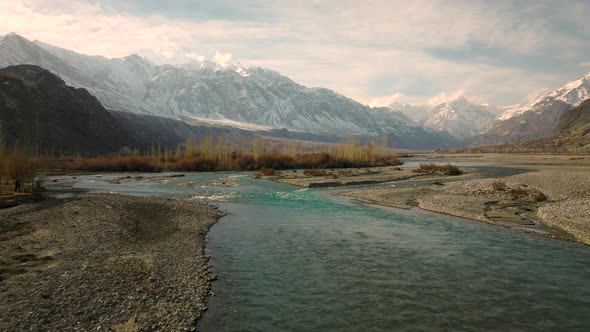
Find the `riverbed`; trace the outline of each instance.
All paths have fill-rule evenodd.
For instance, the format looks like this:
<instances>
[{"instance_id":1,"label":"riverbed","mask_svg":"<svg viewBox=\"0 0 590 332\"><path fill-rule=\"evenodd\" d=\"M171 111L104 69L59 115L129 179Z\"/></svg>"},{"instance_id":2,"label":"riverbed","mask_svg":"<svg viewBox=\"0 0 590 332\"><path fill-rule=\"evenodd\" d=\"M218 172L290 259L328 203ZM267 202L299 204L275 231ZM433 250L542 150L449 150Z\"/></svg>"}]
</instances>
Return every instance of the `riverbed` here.
<instances>
[{"instance_id":1,"label":"riverbed","mask_svg":"<svg viewBox=\"0 0 590 332\"><path fill-rule=\"evenodd\" d=\"M587 330L590 326L590 287L590 250L582 245L554 240L466 220L433 214L370 207L329 195L325 190L303 189L253 178L247 173L203 173L179 177L169 174L128 176L124 174L83 176L72 179L61 178L56 182L74 181L73 187L84 190L145 195L168 196L211 203L230 213L214 226L207 235L206 253L211 256L212 273L219 277L214 283L206 314L199 323L199 329L205 331L296 331L319 330L355 331L424 330Z\"/></svg>"}]
</instances>

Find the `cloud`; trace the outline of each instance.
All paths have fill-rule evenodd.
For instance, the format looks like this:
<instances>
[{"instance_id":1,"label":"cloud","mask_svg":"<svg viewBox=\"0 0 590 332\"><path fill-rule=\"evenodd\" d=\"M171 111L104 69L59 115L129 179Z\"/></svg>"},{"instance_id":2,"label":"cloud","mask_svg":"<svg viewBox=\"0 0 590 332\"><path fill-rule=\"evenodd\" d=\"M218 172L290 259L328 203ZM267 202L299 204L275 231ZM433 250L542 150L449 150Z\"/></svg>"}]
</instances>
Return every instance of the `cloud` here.
<instances>
[{"instance_id":1,"label":"cloud","mask_svg":"<svg viewBox=\"0 0 590 332\"><path fill-rule=\"evenodd\" d=\"M551 91L553 89L546 87L542 87L532 91L527 94L527 101L530 102L534 101L535 100L539 97L544 95Z\"/></svg>"},{"instance_id":2,"label":"cloud","mask_svg":"<svg viewBox=\"0 0 590 332\"><path fill-rule=\"evenodd\" d=\"M585 62L581 62L579 63L580 67L584 67L585 68L590 67L590 61L583 61Z\"/></svg>"},{"instance_id":3,"label":"cloud","mask_svg":"<svg viewBox=\"0 0 590 332\"><path fill-rule=\"evenodd\" d=\"M161 53L166 59L170 59L174 57L174 52L167 50L162 51Z\"/></svg>"},{"instance_id":4,"label":"cloud","mask_svg":"<svg viewBox=\"0 0 590 332\"><path fill-rule=\"evenodd\" d=\"M368 104L371 107L386 107L399 102L404 99L405 95L401 93L397 92L392 95L374 99Z\"/></svg>"},{"instance_id":5,"label":"cloud","mask_svg":"<svg viewBox=\"0 0 590 332\"><path fill-rule=\"evenodd\" d=\"M214 62L219 66L225 68L228 66L232 59L232 55L229 53L221 53L217 51L214 56L213 59Z\"/></svg>"},{"instance_id":6,"label":"cloud","mask_svg":"<svg viewBox=\"0 0 590 332\"><path fill-rule=\"evenodd\" d=\"M479 103L485 103L485 98L478 96L467 96L464 89L457 89L459 90L443 92L429 96L412 96L397 92L392 95L373 99L368 105L371 107L386 107L396 103L403 104L422 105L426 105L433 107L443 103L451 102L461 97L465 97L472 102Z\"/></svg>"},{"instance_id":7,"label":"cloud","mask_svg":"<svg viewBox=\"0 0 590 332\"><path fill-rule=\"evenodd\" d=\"M439 105L439 104L453 101L461 97L465 96L465 90L463 89L459 89L459 90L448 92L443 92L435 96L430 98L427 103L431 106Z\"/></svg>"},{"instance_id":8,"label":"cloud","mask_svg":"<svg viewBox=\"0 0 590 332\"><path fill-rule=\"evenodd\" d=\"M120 57L135 53L148 57L157 63L182 63L201 59L202 55L214 55L213 60L221 66L227 66L233 57L246 66L260 66L276 70L304 85L326 87L363 102L371 103L377 99L399 102L424 103L449 96L462 89L467 97L495 104L506 104L522 100L529 92L546 87L556 87L579 76L580 66L586 67L590 41L590 29L586 22L590 12L590 6L583 1L560 2L551 0L524 4L518 2L430 0L405 1L395 0L353 1L317 0L280 1L250 0L242 2L219 0L220 8L231 8L233 19L221 19L219 15L186 15L181 18L163 15L166 10L158 10L158 2L150 2L154 8L142 11L115 9L104 1L28 0L0 1L0 34L14 31L27 37L86 54ZM510 56L507 60L488 63L481 59L466 61L436 58L427 50L445 48L462 52L474 44L483 49L499 49ZM524 69L510 62L510 57L534 57L542 60L546 53L565 58L563 66L548 66L543 70ZM256 20L252 14L240 20L239 11L252 13L252 8L264 9L264 19ZM384 76L389 78L378 90L369 86ZM562 22L574 25L575 29L562 29ZM200 6L202 11L212 10L207 6ZM135 2L140 7L145 2Z\"/></svg>"},{"instance_id":9,"label":"cloud","mask_svg":"<svg viewBox=\"0 0 590 332\"><path fill-rule=\"evenodd\" d=\"M205 56L197 54L198 53L191 52L193 53L187 53L186 52L185 57L193 60L199 62L204 62L205 60Z\"/></svg>"}]
</instances>

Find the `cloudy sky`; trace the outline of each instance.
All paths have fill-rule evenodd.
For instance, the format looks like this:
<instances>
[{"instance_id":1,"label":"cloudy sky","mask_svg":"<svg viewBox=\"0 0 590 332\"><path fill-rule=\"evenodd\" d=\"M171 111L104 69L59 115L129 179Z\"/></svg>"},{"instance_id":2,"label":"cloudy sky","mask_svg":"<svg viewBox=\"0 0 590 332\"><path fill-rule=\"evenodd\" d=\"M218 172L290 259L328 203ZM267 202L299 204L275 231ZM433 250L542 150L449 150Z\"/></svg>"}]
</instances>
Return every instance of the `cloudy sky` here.
<instances>
[{"instance_id":1,"label":"cloudy sky","mask_svg":"<svg viewBox=\"0 0 590 332\"><path fill-rule=\"evenodd\" d=\"M364 103L377 105L391 102L434 103L462 95L479 102L503 105L524 101L590 72L590 1L565 1L521 0L517 1L437 0L420 1L272 0L113 0L91 1L47 0L0 0L0 35L13 31L26 37L87 54L120 57L135 53L146 56L157 63L185 63L189 61L216 60L223 63L231 62L274 69L304 85L326 87Z\"/></svg>"}]
</instances>

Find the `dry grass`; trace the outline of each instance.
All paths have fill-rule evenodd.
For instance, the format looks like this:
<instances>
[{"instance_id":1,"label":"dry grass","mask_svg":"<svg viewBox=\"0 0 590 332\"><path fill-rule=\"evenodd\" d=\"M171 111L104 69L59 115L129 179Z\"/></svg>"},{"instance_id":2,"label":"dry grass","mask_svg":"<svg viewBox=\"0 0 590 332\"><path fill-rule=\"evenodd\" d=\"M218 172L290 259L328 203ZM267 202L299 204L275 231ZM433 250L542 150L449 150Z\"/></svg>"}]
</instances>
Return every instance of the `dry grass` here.
<instances>
[{"instance_id":1,"label":"dry grass","mask_svg":"<svg viewBox=\"0 0 590 332\"><path fill-rule=\"evenodd\" d=\"M260 173L265 176L270 176L275 174L275 170L272 168L264 168L264 167L260 169Z\"/></svg>"},{"instance_id":2,"label":"dry grass","mask_svg":"<svg viewBox=\"0 0 590 332\"><path fill-rule=\"evenodd\" d=\"M496 181L492 183L492 188L496 191L505 191L507 187L506 183L501 181Z\"/></svg>"},{"instance_id":3,"label":"dry grass","mask_svg":"<svg viewBox=\"0 0 590 332\"><path fill-rule=\"evenodd\" d=\"M257 156L247 153L228 152L222 155L211 155L205 156L195 152L189 156L183 155L177 156L173 155L155 156L104 156L92 158L45 158L40 161L44 169L59 169L67 171L120 172L148 172L171 171L250 171L265 168L278 170L297 169L301 168L308 169L349 168L380 166L392 166L402 164L395 156L383 156L377 157L373 160L352 160L340 158L327 152L302 154L292 156L282 153L273 152L269 153L261 153Z\"/></svg>"},{"instance_id":4,"label":"dry grass","mask_svg":"<svg viewBox=\"0 0 590 332\"><path fill-rule=\"evenodd\" d=\"M304 175L316 177L321 176L325 176L327 175L326 171L319 169L305 169L303 173L304 173Z\"/></svg>"},{"instance_id":5,"label":"dry grass","mask_svg":"<svg viewBox=\"0 0 590 332\"><path fill-rule=\"evenodd\" d=\"M439 165L432 163L430 164L422 164L413 172L419 173L432 174L449 175L454 176L463 174L463 171L456 166L449 164L443 165Z\"/></svg>"}]
</instances>

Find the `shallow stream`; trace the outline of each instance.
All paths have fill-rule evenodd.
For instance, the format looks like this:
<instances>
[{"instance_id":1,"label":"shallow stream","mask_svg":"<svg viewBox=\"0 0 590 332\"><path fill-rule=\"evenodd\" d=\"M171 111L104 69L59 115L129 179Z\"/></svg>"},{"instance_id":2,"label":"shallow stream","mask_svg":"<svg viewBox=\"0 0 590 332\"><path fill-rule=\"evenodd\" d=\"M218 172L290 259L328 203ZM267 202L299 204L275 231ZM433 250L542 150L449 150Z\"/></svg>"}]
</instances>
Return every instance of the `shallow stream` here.
<instances>
[{"instance_id":1,"label":"shallow stream","mask_svg":"<svg viewBox=\"0 0 590 332\"><path fill-rule=\"evenodd\" d=\"M590 324L590 248L581 245L544 238L475 222L428 213L419 213L358 205L343 198L333 197L323 190L300 189L267 181L251 179L247 173L207 173L180 177L166 177L162 175L147 175L142 179L122 179L118 185L108 181L124 175L84 176L77 178L75 188L147 195L164 195L210 202L229 212L207 235L207 254L211 255L212 272L220 277L213 284L214 296L209 299L208 310L198 327L204 331L301 331L482 330L589 331Z\"/></svg>"}]
</instances>

